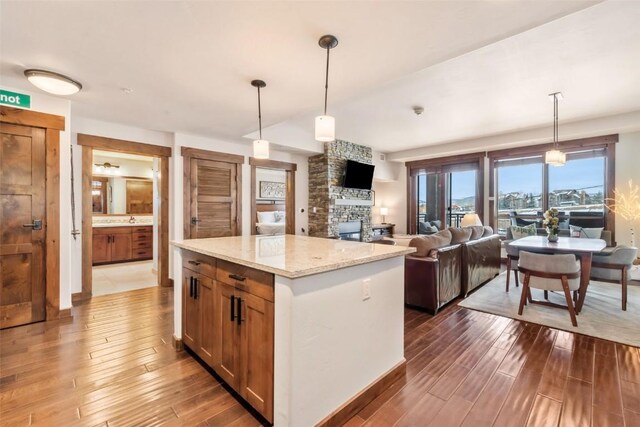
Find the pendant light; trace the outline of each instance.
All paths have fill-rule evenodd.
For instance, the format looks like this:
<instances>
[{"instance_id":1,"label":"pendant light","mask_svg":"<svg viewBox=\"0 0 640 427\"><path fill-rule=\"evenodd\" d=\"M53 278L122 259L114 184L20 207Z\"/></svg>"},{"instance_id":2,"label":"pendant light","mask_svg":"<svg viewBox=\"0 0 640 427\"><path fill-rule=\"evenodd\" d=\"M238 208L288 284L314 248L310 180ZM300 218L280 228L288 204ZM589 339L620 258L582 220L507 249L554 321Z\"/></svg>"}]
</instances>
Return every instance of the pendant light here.
<instances>
[{"instance_id":1,"label":"pendant light","mask_svg":"<svg viewBox=\"0 0 640 427\"><path fill-rule=\"evenodd\" d=\"M28 69L24 71L25 77L35 86L42 90L55 95L71 95L77 93L82 89L82 85L78 82L64 75L50 71L37 69Z\"/></svg>"},{"instance_id":2,"label":"pendant light","mask_svg":"<svg viewBox=\"0 0 640 427\"><path fill-rule=\"evenodd\" d=\"M335 140L335 121L334 117L327 115L327 101L328 85L329 63L329 54L330 50L338 45L338 41L336 37L332 35L324 35L319 40L319 46L327 51L325 83L324 114L315 118L315 140L323 142L330 142Z\"/></svg>"},{"instance_id":3,"label":"pendant light","mask_svg":"<svg viewBox=\"0 0 640 427\"><path fill-rule=\"evenodd\" d=\"M545 153L545 163L554 166L564 166L566 163L566 154L558 149L558 101L563 99L562 92L556 92L548 95L553 98L554 106L554 144L553 149Z\"/></svg>"},{"instance_id":4,"label":"pendant light","mask_svg":"<svg viewBox=\"0 0 640 427\"><path fill-rule=\"evenodd\" d=\"M269 142L262 139L261 111L261 106L260 89L266 87L266 83L261 80L252 80L251 83L252 86L257 88L258 98L258 107L259 129L259 139L253 141L253 154L254 158L259 159L269 159Z\"/></svg>"}]
</instances>

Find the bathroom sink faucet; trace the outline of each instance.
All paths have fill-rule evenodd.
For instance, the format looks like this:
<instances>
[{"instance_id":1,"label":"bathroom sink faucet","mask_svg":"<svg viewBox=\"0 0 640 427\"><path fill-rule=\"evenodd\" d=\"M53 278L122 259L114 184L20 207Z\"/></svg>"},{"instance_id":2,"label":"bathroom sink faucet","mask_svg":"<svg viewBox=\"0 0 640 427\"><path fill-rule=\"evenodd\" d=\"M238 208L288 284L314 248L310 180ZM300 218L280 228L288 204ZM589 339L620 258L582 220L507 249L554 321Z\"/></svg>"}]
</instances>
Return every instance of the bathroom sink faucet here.
<instances>
[{"instance_id":1,"label":"bathroom sink faucet","mask_svg":"<svg viewBox=\"0 0 640 427\"><path fill-rule=\"evenodd\" d=\"M129 223L135 223L136 221L133 215L132 215L129 220Z\"/></svg>"}]
</instances>

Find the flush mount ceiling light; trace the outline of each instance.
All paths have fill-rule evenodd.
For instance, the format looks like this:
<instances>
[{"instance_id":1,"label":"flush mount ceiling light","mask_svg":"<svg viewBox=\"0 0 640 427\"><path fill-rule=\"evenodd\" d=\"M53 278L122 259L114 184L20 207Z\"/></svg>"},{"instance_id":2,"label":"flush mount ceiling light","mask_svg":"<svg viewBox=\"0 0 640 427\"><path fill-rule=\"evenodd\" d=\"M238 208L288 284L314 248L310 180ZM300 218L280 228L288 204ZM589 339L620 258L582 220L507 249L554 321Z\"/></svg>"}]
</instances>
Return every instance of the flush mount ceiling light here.
<instances>
[{"instance_id":1,"label":"flush mount ceiling light","mask_svg":"<svg viewBox=\"0 0 640 427\"><path fill-rule=\"evenodd\" d=\"M260 89L266 87L266 83L261 80L254 80L250 82L252 86L257 88L258 96L258 107L259 129L259 139L253 141L253 152L254 158L259 159L269 159L269 142L262 139L261 112L261 106Z\"/></svg>"},{"instance_id":2,"label":"flush mount ceiling light","mask_svg":"<svg viewBox=\"0 0 640 427\"><path fill-rule=\"evenodd\" d=\"M120 166L118 165L112 164L108 162L98 164L94 164L96 172L104 173L108 175L112 175L111 174L115 175L119 174L119 171L115 170L120 168Z\"/></svg>"},{"instance_id":3,"label":"flush mount ceiling light","mask_svg":"<svg viewBox=\"0 0 640 427\"><path fill-rule=\"evenodd\" d=\"M38 88L46 92L56 95L71 95L79 92L82 88L82 84L68 77L61 74L45 70L33 69L27 69L23 73L31 83Z\"/></svg>"},{"instance_id":4,"label":"flush mount ceiling light","mask_svg":"<svg viewBox=\"0 0 640 427\"><path fill-rule=\"evenodd\" d=\"M327 115L328 76L329 72L329 54L330 50L338 45L338 41L336 37L332 35L324 35L319 40L319 46L327 51L325 83L324 114L315 118L315 140L323 142L335 141L335 121L334 117Z\"/></svg>"},{"instance_id":5,"label":"flush mount ceiling light","mask_svg":"<svg viewBox=\"0 0 640 427\"><path fill-rule=\"evenodd\" d=\"M564 99L561 92L550 93L549 96L553 100L554 104L554 142L553 149L545 153L545 163L554 166L562 166L566 164L566 154L558 149L558 101Z\"/></svg>"}]
</instances>

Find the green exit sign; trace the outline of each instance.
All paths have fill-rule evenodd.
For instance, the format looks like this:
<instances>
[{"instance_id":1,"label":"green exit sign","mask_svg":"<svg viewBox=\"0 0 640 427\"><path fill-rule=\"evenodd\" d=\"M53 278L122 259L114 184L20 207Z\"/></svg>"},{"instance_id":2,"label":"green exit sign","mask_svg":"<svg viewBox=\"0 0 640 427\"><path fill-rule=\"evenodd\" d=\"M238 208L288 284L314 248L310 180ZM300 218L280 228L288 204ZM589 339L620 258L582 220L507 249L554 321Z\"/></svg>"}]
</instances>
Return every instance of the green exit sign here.
<instances>
[{"instance_id":1,"label":"green exit sign","mask_svg":"<svg viewBox=\"0 0 640 427\"><path fill-rule=\"evenodd\" d=\"M31 108L31 103L30 96L28 95L22 94L0 89L0 104L2 104L19 107L26 108Z\"/></svg>"}]
</instances>

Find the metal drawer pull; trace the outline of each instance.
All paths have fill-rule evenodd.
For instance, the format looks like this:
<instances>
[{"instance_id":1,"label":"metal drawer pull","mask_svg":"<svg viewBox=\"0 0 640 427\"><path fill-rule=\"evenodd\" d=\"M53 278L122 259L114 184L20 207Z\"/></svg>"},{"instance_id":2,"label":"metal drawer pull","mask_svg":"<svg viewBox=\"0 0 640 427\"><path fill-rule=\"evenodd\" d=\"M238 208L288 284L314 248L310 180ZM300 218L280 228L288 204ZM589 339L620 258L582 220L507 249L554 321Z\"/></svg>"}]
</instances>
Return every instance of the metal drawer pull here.
<instances>
[{"instance_id":1,"label":"metal drawer pull","mask_svg":"<svg viewBox=\"0 0 640 427\"><path fill-rule=\"evenodd\" d=\"M237 315L237 324L240 325L241 325L242 319L242 300L239 296L237 299L238 306L237 309L238 314Z\"/></svg>"},{"instance_id":2,"label":"metal drawer pull","mask_svg":"<svg viewBox=\"0 0 640 427\"><path fill-rule=\"evenodd\" d=\"M192 299L193 295L193 284L194 286L193 276L191 276L190 279L190 295L189 295Z\"/></svg>"},{"instance_id":3,"label":"metal drawer pull","mask_svg":"<svg viewBox=\"0 0 640 427\"><path fill-rule=\"evenodd\" d=\"M229 274L229 278L239 281L245 281L246 279L245 277L235 274Z\"/></svg>"},{"instance_id":4,"label":"metal drawer pull","mask_svg":"<svg viewBox=\"0 0 640 427\"><path fill-rule=\"evenodd\" d=\"M194 278L194 299L198 300L198 279L196 278Z\"/></svg>"},{"instance_id":5,"label":"metal drawer pull","mask_svg":"<svg viewBox=\"0 0 640 427\"><path fill-rule=\"evenodd\" d=\"M188 260L188 263L196 266L200 265L201 263L196 261L190 260Z\"/></svg>"},{"instance_id":6,"label":"metal drawer pull","mask_svg":"<svg viewBox=\"0 0 640 427\"><path fill-rule=\"evenodd\" d=\"M230 298L230 303L231 321L233 322L235 319L235 297L233 294Z\"/></svg>"}]
</instances>

